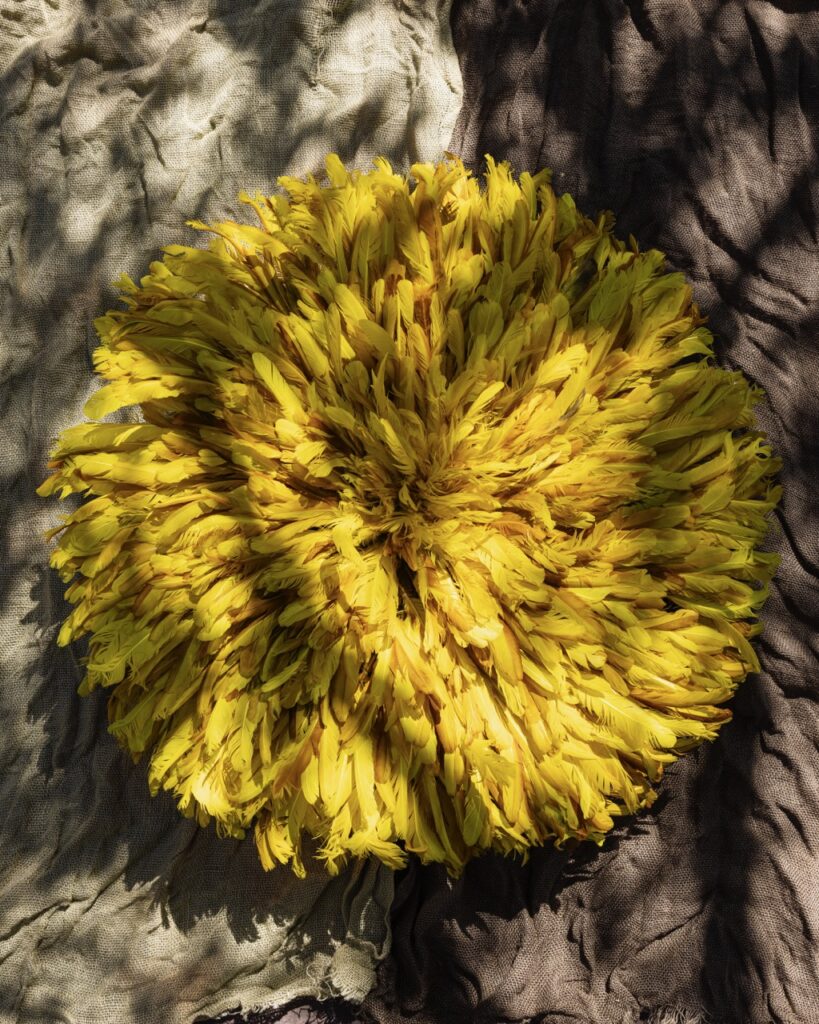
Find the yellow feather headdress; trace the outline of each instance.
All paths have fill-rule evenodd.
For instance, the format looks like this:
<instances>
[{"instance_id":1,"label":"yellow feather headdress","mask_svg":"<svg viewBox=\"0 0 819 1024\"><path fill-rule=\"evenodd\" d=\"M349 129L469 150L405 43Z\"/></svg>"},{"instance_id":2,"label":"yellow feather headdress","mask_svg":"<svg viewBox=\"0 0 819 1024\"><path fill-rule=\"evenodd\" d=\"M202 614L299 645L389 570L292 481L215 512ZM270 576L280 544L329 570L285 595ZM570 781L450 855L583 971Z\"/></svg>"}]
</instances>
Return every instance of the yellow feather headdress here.
<instances>
[{"instance_id":1,"label":"yellow feather headdress","mask_svg":"<svg viewBox=\"0 0 819 1024\"><path fill-rule=\"evenodd\" d=\"M138 403L144 423L81 423L58 439L40 495L83 493L87 500L48 536L60 534L52 558L74 607L59 632L59 644L90 635L81 693L108 686L110 731L136 758L148 753L150 789L173 791L182 812L235 837L252 827L264 866L286 861L302 874L301 836L315 835L330 872L352 856L374 855L397 868L411 851L456 873L480 850L522 851L548 840L603 839L614 817L652 804L664 766L716 732L731 715L725 704L756 661L750 642L777 558L757 549L779 494L775 461L752 416L761 391L713 362L712 341L681 274L665 272L663 254L615 239L610 214L591 221L551 189L549 171L518 176L489 157L484 190L455 156L436 164L415 164L404 178L380 157L370 173L349 172L335 154L326 158L327 184L281 177L286 195L248 197L261 225L191 223L215 234L207 250L171 244L138 285L125 276L119 282L126 308L99 317L95 368L108 381L84 407L92 420Z\"/></svg>"}]
</instances>

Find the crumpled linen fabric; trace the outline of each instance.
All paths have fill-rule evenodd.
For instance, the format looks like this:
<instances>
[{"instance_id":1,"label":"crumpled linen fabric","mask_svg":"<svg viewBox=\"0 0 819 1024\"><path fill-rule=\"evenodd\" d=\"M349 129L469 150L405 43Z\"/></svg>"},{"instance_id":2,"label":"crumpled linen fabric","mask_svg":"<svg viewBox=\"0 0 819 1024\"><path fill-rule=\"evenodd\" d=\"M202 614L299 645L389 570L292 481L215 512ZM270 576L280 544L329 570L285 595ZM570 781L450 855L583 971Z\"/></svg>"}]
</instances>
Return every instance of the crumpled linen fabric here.
<instances>
[{"instance_id":1,"label":"crumpled linen fabric","mask_svg":"<svg viewBox=\"0 0 819 1024\"><path fill-rule=\"evenodd\" d=\"M819 499L819 423L815 385L819 377L819 7L812 3L712 0L600 0L456 0L452 30L464 77L465 101L449 147L478 169L486 151L523 171L551 165L557 191L570 191L583 211L614 210L620 235L665 251L672 268L685 273L717 339L720 363L741 370L768 391L758 419L784 463L780 478L785 492L767 544L783 556L763 617L766 629L757 646L763 670L742 684L733 702L734 718L716 740L674 764L653 810L621 825L602 849L538 850L527 864L490 856L474 861L454 883L440 869L413 864L397 882L391 955L379 970L379 987L363 1005L380 1024L443 1024L450 1021L616 1024L642 1020L706 1020L724 1024L814 1024L819 1021L819 889L815 883L819 843Z\"/></svg>"},{"instance_id":2,"label":"crumpled linen fabric","mask_svg":"<svg viewBox=\"0 0 819 1024\"><path fill-rule=\"evenodd\" d=\"M275 191L277 175L320 173L329 150L365 167L381 152L404 170L414 161L440 159L461 105L462 83L449 28L449 3L398 4L383 0L264 0L258 2L21 0L0 10L0 408L2 417L0 619L0 1021L26 1024L180 1023L233 1008L285 1004L300 996L363 998L388 947L392 872L374 863L358 863L333 880L315 863L303 882L285 868L266 874L251 842L227 841L181 817L169 796L149 797L144 764L134 766L106 731L105 692L78 698L83 647L56 648L58 625L69 610L41 533L58 522L63 510L35 495L54 438L76 421L95 383L90 353L97 343L91 322L116 302L111 281L124 271L138 278L165 243L205 244L185 219L224 219L244 213L237 192Z\"/></svg>"},{"instance_id":3,"label":"crumpled linen fabric","mask_svg":"<svg viewBox=\"0 0 819 1024\"><path fill-rule=\"evenodd\" d=\"M63 606L38 535L53 519L33 495L51 435L78 418L91 381L92 316L114 297L106 284L121 268L137 275L162 243L187 239L179 224L188 216L235 215L237 187L266 188L277 174L320 170L320 151L364 161L378 150L405 164L449 147L478 168L485 151L529 171L551 165L557 190L571 192L583 210L614 209L620 233L665 250L673 267L686 273L718 339L719 358L765 387L769 401L757 414L783 462L784 497L769 543L783 559L763 616L762 672L746 681L733 701L734 719L716 741L672 766L654 809L620 826L602 850L537 851L528 862L482 857L455 883L440 869L412 867L395 879L392 950L361 1013L382 1024L516 1021L637 1024L784 1024L819 1023L817 852L819 837L817 687L819 427L817 423L819 16L815 3L720 0L455 0L450 35L444 6L395 2L370 19L373 44L342 46L360 3L39 4L22 0L4 20L0 44L0 306L5 548L0 571L3 742L0 837L0 1020L90 1020L187 1020L237 1007L282 1006L300 992L323 990L329 951L350 949L368 933L361 911L386 915L392 879L338 880L346 892L322 890L315 913L302 913L292 990L283 985L281 959L268 966L293 904L256 869L247 848L177 822L172 804L148 799L141 776L106 737L103 697L76 699L77 654L52 645ZM364 957L373 965L387 950L386 928L371 927ZM230 910L222 878L243 877L248 888ZM309 1011L329 1022L345 1018L337 1003ZM345 909L333 935L324 926L341 904ZM368 968L352 997L358 999L373 978ZM110 823L95 811L105 792Z\"/></svg>"}]
</instances>

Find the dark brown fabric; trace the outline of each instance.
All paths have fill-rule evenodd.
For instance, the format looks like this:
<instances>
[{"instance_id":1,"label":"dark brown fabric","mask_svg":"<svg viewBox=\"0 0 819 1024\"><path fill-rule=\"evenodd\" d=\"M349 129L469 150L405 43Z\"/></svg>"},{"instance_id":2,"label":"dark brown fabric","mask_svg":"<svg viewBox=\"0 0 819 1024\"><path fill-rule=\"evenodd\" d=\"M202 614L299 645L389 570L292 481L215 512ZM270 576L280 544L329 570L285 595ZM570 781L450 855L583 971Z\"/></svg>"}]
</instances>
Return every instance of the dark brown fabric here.
<instances>
[{"instance_id":1,"label":"dark brown fabric","mask_svg":"<svg viewBox=\"0 0 819 1024\"><path fill-rule=\"evenodd\" d=\"M758 417L783 461L784 497L771 543L783 560L763 617L767 627L758 647L764 670L746 681L733 701L734 719L716 740L669 770L657 807L620 828L602 850L536 851L528 864L487 856L473 863L455 884L439 868L414 865L401 877L393 910L393 950L365 1007L383 1024L439 1022L560 1021L606 1024L645 1019L660 1007L709 1012L720 1024L815 1024L819 1021L819 754L819 638L819 501L816 487L819 444L819 304L817 148L819 132L819 4L717 0L540 0L536 2L457 0L452 29L465 80L465 101L450 148L479 169L485 152L511 161L516 170L552 167L557 191L570 191L584 211L614 210L620 234L666 251L671 267L685 272L716 336L721 362L741 369L768 392Z\"/></svg>"}]
</instances>

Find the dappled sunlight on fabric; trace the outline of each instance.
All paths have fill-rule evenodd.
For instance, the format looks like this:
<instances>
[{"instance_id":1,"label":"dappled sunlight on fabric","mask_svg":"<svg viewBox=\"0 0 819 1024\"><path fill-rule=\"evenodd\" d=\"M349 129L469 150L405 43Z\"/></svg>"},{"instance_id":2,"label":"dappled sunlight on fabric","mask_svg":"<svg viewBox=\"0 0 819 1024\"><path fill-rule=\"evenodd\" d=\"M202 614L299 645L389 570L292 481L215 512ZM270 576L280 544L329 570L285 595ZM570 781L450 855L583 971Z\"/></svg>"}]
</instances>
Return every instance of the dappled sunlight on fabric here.
<instances>
[{"instance_id":1,"label":"dappled sunlight on fabric","mask_svg":"<svg viewBox=\"0 0 819 1024\"><path fill-rule=\"evenodd\" d=\"M105 702L77 698L82 650L58 652L53 641L64 606L61 586L40 576L50 547L40 536L63 512L33 495L54 439L64 426L81 418L83 403L95 387L90 353L96 341L91 321L117 300L111 281L124 270L139 279L167 242L197 243L185 219L236 213L240 188L273 190L276 176L290 171L293 152L307 137L292 115L322 39L297 52L282 29L283 11L319 26L326 21L327 4L303 3L106 2L91 0L24 0L3 13L0 52L0 370L4 431L11 435L0 469L0 520L7 535L0 573L0 662L4 732L15 742L2 753L0 860L9 873L0 910L0 1014L11 1011L31 1024L80 1017L84 1024L107 1024L113 1014L136 1024L188 1022L195 1013L236 1006L238 994L264 1003L306 992L326 996L346 982L343 967L330 968L338 948L361 950L356 985L387 951L390 872L369 872L354 881L370 912L345 921L343 894L349 875L329 883L318 867L306 884L255 869L251 845L218 839L212 829L193 843L191 822L180 821L170 801L151 800L143 767L130 764L107 733ZM428 47L423 76L433 119L419 144L427 158L443 147L461 99L457 57L446 39L447 5L436 8L422 39L380 29L394 17L392 4L373 0L366 46L356 46L355 31L340 35L334 65L360 67L350 102L326 89L308 129L318 148L366 152L389 118L394 159L409 161L413 122L422 117L381 66L410 67L413 51ZM311 937L279 961L273 955L291 931ZM172 1006L180 973L185 975L185 1002ZM368 77L365 59L371 50L377 69ZM132 414L123 409L108 418L125 422Z\"/></svg>"}]
</instances>

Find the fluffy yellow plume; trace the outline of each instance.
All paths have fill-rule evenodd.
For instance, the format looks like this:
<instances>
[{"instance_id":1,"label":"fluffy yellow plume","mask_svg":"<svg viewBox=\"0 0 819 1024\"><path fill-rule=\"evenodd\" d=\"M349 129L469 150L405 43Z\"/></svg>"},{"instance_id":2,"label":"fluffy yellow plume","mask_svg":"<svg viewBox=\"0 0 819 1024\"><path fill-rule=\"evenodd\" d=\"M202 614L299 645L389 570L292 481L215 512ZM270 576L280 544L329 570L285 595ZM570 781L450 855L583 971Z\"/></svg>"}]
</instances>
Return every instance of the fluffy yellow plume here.
<instances>
[{"instance_id":1,"label":"fluffy yellow plume","mask_svg":"<svg viewBox=\"0 0 819 1024\"><path fill-rule=\"evenodd\" d=\"M325 160L329 184L281 177L285 195L242 197L261 224L192 224L215 234L207 251L171 244L138 285L125 276L119 281L126 307L97 319L96 369L108 381L86 404L89 419L138 403L144 423L81 423L58 439L40 495L82 493L88 499L62 523L53 557L74 607L58 634L61 645L90 634L82 693L109 686L110 730L135 758L148 753L151 791L171 790L183 813L235 837L253 827L262 864L289 863L302 874L301 836L313 834L332 873L350 856L374 855L399 868L410 851L455 873L479 850L521 851L546 841L603 840L614 817L652 804L664 766L716 732L731 715L725 704L756 661L751 643L777 558L757 549L778 496L775 460L753 421L759 390L713 362L712 341L681 274L665 272L663 254L615 239L610 214L591 221L551 189L549 171L518 176L489 157L483 190L457 158L415 166L405 178L380 157L370 173L349 172L335 154Z\"/></svg>"}]
</instances>

